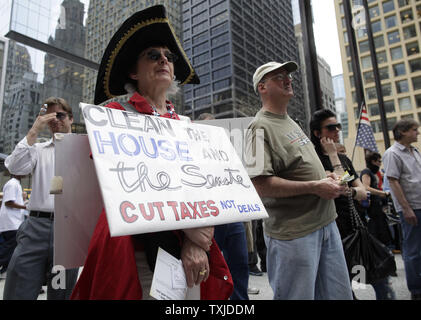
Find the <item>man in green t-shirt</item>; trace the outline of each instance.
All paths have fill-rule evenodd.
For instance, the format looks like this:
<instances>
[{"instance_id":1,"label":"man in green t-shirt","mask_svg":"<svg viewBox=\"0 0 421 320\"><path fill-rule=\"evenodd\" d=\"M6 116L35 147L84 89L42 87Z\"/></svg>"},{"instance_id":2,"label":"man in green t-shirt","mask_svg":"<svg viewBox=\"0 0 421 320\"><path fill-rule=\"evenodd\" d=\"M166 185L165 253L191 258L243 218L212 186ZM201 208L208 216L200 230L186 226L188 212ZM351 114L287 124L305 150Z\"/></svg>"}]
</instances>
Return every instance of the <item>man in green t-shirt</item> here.
<instances>
[{"instance_id":1,"label":"man in green t-shirt","mask_svg":"<svg viewBox=\"0 0 421 320\"><path fill-rule=\"evenodd\" d=\"M257 191L261 197L269 216L264 222L265 241L267 248L267 269L270 284L274 292L274 299L353 299L340 236L335 221L337 216L333 199L346 192L345 187L341 186L335 175L327 176L312 143L301 129L288 115L287 110L288 102L293 96L291 72L299 68L295 62L278 63L270 62L257 68L253 78L253 84L262 101L262 107L248 127L246 146L246 154L255 160L255 167L248 167L250 176ZM258 152L261 133L263 133L263 147L262 154Z\"/></svg>"}]
</instances>

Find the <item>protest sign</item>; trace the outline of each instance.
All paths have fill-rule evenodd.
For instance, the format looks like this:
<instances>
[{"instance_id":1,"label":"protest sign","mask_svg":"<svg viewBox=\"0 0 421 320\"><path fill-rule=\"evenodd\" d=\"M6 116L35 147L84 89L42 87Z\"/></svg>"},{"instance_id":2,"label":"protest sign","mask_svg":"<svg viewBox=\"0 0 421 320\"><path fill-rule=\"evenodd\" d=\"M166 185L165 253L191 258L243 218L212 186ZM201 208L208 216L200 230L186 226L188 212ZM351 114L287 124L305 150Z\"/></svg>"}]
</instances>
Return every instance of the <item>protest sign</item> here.
<instances>
[{"instance_id":1,"label":"protest sign","mask_svg":"<svg viewBox=\"0 0 421 320\"><path fill-rule=\"evenodd\" d=\"M266 218L267 213L242 164L223 128L134 113L81 103L96 171L106 211L111 236L116 236L200 227Z\"/></svg>"}]
</instances>

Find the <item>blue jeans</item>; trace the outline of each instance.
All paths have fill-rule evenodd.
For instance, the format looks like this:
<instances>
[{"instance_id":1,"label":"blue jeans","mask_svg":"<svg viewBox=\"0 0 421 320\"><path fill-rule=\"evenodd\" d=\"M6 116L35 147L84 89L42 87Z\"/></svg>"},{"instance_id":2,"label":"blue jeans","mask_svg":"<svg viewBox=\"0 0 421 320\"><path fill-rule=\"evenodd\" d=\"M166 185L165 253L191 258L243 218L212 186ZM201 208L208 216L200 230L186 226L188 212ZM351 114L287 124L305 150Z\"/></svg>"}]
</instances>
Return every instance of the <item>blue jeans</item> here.
<instances>
[{"instance_id":1,"label":"blue jeans","mask_svg":"<svg viewBox=\"0 0 421 320\"><path fill-rule=\"evenodd\" d=\"M396 300L396 295L390 281L390 277L386 277L386 278L381 279L374 283L372 285L375 291L376 299L377 300Z\"/></svg>"},{"instance_id":2,"label":"blue jeans","mask_svg":"<svg viewBox=\"0 0 421 320\"><path fill-rule=\"evenodd\" d=\"M408 290L413 294L421 294L421 210L413 210L418 220L418 226L413 226L409 224L404 220L402 212L399 213L401 219L402 235L402 256L404 263L406 275Z\"/></svg>"},{"instance_id":3,"label":"blue jeans","mask_svg":"<svg viewBox=\"0 0 421 320\"><path fill-rule=\"evenodd\" d=\"M333 222L322 228L304 237L286 241L274 239L269 237L265 234L265 240L267 248L267 267L269 282L273 290L275 300L352 300L352 292L340 235L335 220Z\"/></svg>"},{"instance_id":4,"label":"blue jeans","mask_svg":"<svg viewBox=\"0 0 421 320\"><path fill-rule=\"evenodd\" d=\"M249 300L248 293L248 281L249 277L248 260L248 253L246 237L243 222L239 222L237 223L233 223L215 226L214 237L226 261L233 279L234 287L234 291L230 298L232 300Z\"/></svg>"}]
</instances>

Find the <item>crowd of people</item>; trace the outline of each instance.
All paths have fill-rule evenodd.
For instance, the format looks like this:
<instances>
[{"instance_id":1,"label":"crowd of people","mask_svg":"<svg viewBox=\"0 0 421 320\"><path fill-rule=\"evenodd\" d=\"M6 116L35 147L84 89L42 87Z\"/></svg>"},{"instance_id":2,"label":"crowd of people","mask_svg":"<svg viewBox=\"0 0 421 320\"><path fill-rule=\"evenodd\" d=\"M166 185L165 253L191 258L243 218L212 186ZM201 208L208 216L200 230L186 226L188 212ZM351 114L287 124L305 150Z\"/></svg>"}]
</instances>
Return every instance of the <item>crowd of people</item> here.
<instances>
[{"instance_id":1,"label":"crowd of people","mask_svg":"<svg viewBox=\"0 0 421 320\"><path fill-rule=\"evenodd\" d=\"M395 144L384 153L384 175L390 183L390 193L381 189L381 154L367 153L367 168L358 174L352 162L338 144L341 127L332 111L320 110L313 114L310 125L310 139L288 113L288 103L294 96L292 73L299 68L295 62L268 62L257 68L253 77L253 87L261 102L261 108L249 125L245 141L247 155L256 156L257 132L264 131L263 162L263 167L256 175L256 170L250 170L250 178L269 215L267 219L249 222L117 237L111 237L104 208L100 215L92 237L83 269L78 278L78 269L66 269L65 286L58 287L53 284L54 202L49 188L54 174L55 133L71 133L72 109L64 99L51 97L45 101L46 109L38 115L32 127L4 163L12 177L5 186L0 216L0 231L4 240L0 245L0 263L6 277L3 298L8 299L37 299L43 284L47 284L47 299L152 299L149 295L158 248L162 248L182 261L188 287L200 285L200 299L221 299L246 300L258 289L249 287L249 274L258 276L266 271L275 299L304 299L353 300L351 281L342 240L354 231L350 216L349 198L354 202L360 216L371 233L391 250L394 243L383 207L385 199L392 197L402 228L402 252L408 287L413 299L421 299L421 228L418 222L421 217L421 155L412 144L417 141L419 123L413 120L399 120L393 129ZM121 25L106 48L98 74L94 102L111 108L176 120L180 119L168 97L179 84L196 84L199 79L171 27L163 6L156 6L135 13ZM372 284L378 299L396 299L390 280L390 274ZM32 192L28 204L24 204L19 177L32 174ZM37 142L38 135L47 125L53 137L45 143ZM111 98L129 93L131 97L125 102L106 102ZM344 183L341 178L347 171L353 178ZM22 209L30 211L26 220L22 214Z\"/></svg>"}]
</instances>

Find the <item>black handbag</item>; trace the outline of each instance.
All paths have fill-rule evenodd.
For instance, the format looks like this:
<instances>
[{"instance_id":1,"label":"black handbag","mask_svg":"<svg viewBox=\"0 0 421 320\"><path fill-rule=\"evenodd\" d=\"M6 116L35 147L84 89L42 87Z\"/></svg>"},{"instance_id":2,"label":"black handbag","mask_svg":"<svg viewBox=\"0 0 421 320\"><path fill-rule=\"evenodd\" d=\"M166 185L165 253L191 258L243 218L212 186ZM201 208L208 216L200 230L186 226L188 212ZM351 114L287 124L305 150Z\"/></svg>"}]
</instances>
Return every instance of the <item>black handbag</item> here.
<instances>
[{"instance_id":1,"label":"black handbag","mask_svg":"<svg viewBox=\"0 0 421 320\"><path fill-rule=\"evenodd\" d=\"M348 201L350 216L352 224L353 232L342 240L347 265L350 276L351 279L357 275L353 269L356 266L362 267L365 273L365 277L359 273L359 280L364 283L368 284L372 284L379 280L395 273L396 271L396 264L393 253L382 243L372 235L362 221L354 205L351 192L348 193Z\"/></svg>"}]
</instances>

